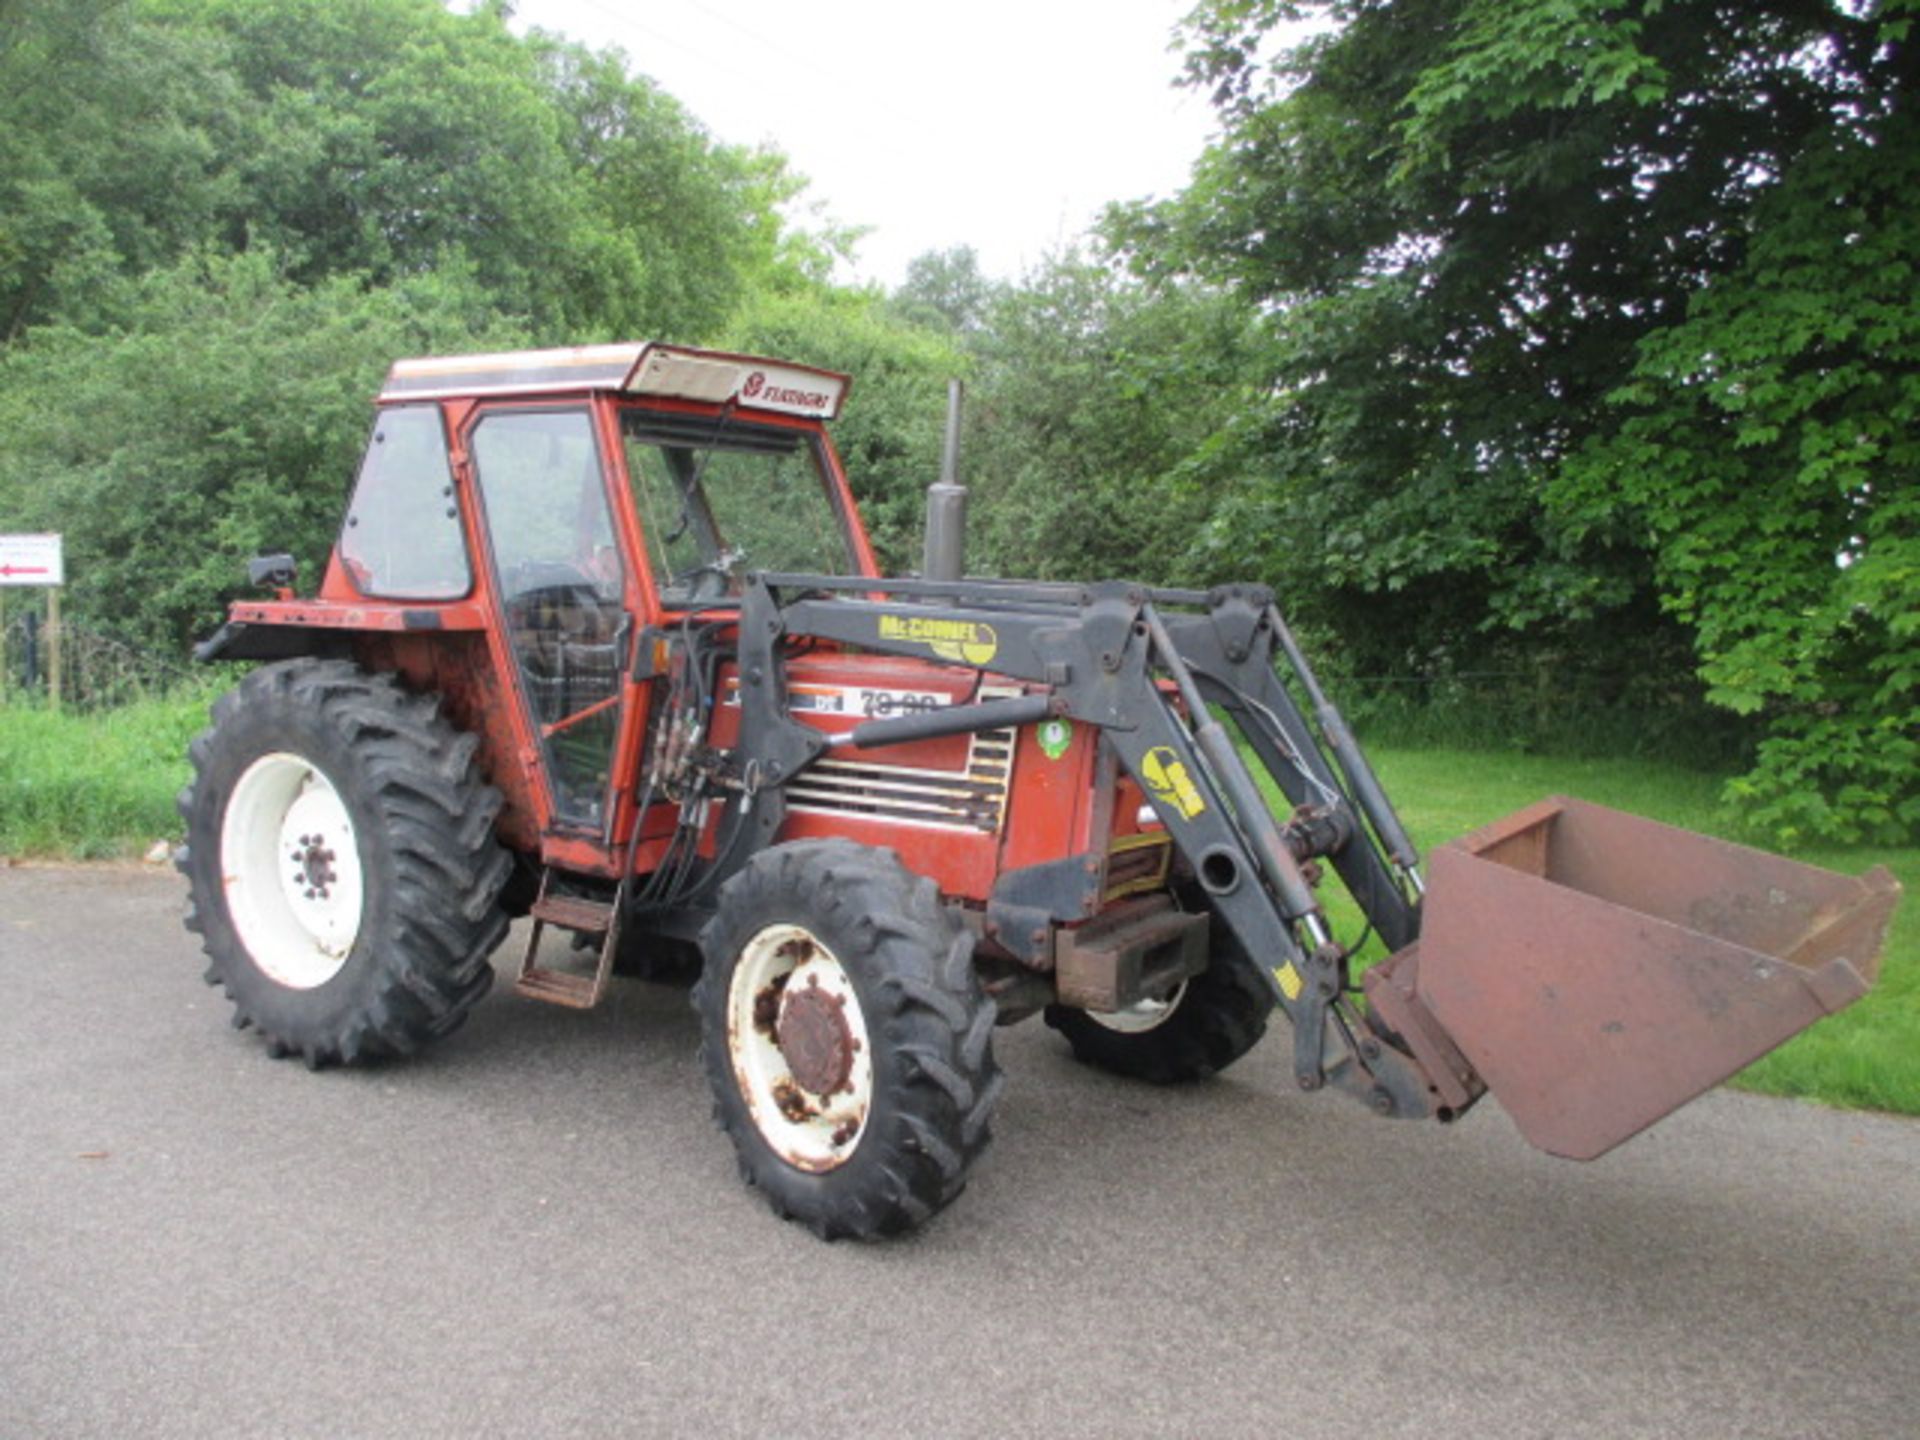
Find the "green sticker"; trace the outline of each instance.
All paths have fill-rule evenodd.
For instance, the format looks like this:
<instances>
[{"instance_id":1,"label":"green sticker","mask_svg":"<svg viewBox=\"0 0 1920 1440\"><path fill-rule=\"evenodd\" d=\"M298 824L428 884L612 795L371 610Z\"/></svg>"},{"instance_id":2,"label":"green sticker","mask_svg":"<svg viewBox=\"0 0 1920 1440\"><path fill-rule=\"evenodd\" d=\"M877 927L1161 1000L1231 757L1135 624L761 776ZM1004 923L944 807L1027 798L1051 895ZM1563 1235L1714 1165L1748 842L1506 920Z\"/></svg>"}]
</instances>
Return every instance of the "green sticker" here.
<instances>
[{"instance_id":1,"label":"green sticker","mask_svg":"<svg viewBox=\"0 0 1920 1440\"><path fill-rule=\"evenodd\" d=\"M1037 729L1037 738L1041 748L1048 758L1057 761L1065 754L1071 742L1072 728L1068 721L1058 718L1052 718L1040 723Z\"/></svg>"}]
</instances>

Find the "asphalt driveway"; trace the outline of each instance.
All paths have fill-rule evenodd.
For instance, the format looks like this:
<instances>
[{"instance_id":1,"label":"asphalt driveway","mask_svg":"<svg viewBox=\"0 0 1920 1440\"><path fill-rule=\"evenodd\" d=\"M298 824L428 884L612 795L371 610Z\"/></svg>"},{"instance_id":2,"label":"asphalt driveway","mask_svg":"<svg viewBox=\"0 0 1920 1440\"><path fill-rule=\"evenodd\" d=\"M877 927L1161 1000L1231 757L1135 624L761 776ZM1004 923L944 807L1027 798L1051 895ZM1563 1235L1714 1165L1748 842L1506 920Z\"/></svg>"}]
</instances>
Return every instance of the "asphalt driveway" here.
<instances>
[{"instance_id":1,"label":"asphalt driveway","mask_svg":"<svg viewBox=\"0 0 1920 1440\"><path fill-rule=\"evenodd\" d=\"M1120 1083L1079 1069L1038 1023L1000 1033L1009 1082L992 1150L967 1194L924 1233L898 1243L828 1245L770 1216L710 1124L684 993L626 981L599 1011L580 1015L495 993L448 1043L408 1064L311 1074L233 1029L178 918L182 889L170 872L0 868L0 1437L647 1435L1892 1437L1920 1433L1920 1124L1721 1092L1597 1164L1579 1167L1531 1151L1490 1103L1452 1129L1377 1121L1340 1097L1299 1095L1272 1039L1221 1081L1176 1092Z\"/></svg>"}]
</instances>

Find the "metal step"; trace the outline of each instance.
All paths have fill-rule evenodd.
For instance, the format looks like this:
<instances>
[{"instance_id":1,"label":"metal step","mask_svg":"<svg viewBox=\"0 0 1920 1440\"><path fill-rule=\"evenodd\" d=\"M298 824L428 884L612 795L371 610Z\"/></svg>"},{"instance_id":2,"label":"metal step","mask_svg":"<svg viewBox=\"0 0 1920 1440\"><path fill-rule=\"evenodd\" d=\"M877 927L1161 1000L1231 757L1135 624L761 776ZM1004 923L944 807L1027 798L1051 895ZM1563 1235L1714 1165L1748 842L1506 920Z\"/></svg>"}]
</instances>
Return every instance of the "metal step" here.
<instances>
[{"instance_id":1,"label":"metal step","mask_svg":"<svg viewBox=\"0 0 1920 1440\"><path fill-rule=\"evenodd\" d=\"M620 918L625 885L623 880L610 902L575 896L549 894L552 871L543 873L540 895L531 908L531 929L514 988L521 996L576 1009L592 1009L606 992L619 942ZM549 969L536 964L543 932L548 924L580 934L601 936L597 965L592 973Z\"/></svg>"},{"instance_id":2,"label":"metal step","mask_svg":"<svg viewBox=\"0 0 1920 1440\"><path fill-rule=\"evenodd\" d=\"M615 908L612 903L574 896L543 894L532 906L530 913L538 921L583 933L602 934L610 929Z\"/></svg>"},{"instance_id":3,"label":"metal step","mask_svg":"<svg viewBox=\"0 0 1920 1440\"><path fill-rule=\"evenodd\" d=\"M522 970L515 983L515 992L525 997L578 1009L589 1009L598 1003L603 987L598 971L590 974L533 967Z\"/></svg>"}]
</instances>

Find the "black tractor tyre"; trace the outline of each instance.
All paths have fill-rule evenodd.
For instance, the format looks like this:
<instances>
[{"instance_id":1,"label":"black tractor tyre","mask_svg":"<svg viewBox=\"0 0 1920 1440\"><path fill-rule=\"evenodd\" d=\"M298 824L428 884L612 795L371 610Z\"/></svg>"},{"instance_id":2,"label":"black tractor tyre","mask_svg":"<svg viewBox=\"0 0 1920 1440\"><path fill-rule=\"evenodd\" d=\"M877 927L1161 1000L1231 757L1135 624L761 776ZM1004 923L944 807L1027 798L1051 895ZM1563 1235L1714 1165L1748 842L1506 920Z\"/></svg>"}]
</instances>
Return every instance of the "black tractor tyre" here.
<instances>
[{"instance_id":1,"label":"black tractor tyre","mask_svg":"<svg viewBox=\"0 0 1920 1440\"><path fill-rule=\"evenodd\" d=\"M536 856L509 851L510 868L506 879L498 892L497 903L510 920L518 920L529 914L539 895L541 879L541 866Z\"/></svg>"},{"instance_id":2,"label":"black tractor tyre","mask_svg":"<svg viewBox=\"0 0 1920 1440\"><path fill-rule=\"evenodd\" d=\"M257 1028L274 1057L299 1055L313 1068L405 1054L455 1029L492 984L489 956L507 931L507 917L497 902L513 863L492 832L502 797L479 776L476 737L456 731L441 715L438 702L343 660L298 659L262 667L212 706L212 726L191 743L194 778L178 799L189 841L175 863L191 884L185 926L203 937L208 983L225 986L236 1028Z\"/></svg>"},{"instance_id":3,"label":"black tractor tyre","mask_svg":"<svg viewBox=\"0 0 1920 1440\"><path fill-rule=\"evenodd\" d=\"M828 1239L897 1233L919 1225L957 1197L990 1140L989 1118L1004 1083L990 1044L997 1010L974 974L971 935L944 910L933 881L909 872L893 852L839 840L790 842L761 852L720 889L716 914L702 933L704 968L692 998L702 1027L702 1060L714 1097L714 1118L735 1146L743 1179L762 1191L774 1211Z\"/></svg>"},{"instance_id":4,"label":"black tractor tyre","mask_svg":"<svg viewBox=\"0 0 1920 1440\"><path fill-rule=\"evenodd\" d=\"M1270 988L1243 958L1244 951L1223 922L1216 917L1212 923L1210 964L1184 984L1163 1014L1118 1016L1112 1023L1084 1010L1056 1005L1045 1008L1044 1021L1065 1037L1078 1061L1109 1072L1155 1084L1183 1084L1210 1078L1249 1052L1262 1038L1275 1003Z\"/></svg>"}]
</instances>

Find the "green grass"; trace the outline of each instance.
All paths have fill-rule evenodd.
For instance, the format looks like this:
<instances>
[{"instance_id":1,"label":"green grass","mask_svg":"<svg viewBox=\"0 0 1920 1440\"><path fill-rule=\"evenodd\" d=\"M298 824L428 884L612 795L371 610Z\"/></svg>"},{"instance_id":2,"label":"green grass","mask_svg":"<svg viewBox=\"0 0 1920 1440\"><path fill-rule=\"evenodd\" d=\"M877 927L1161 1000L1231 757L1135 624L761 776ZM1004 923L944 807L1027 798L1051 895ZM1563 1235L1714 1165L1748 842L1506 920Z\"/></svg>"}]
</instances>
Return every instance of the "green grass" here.
<instances>
[{"instance_id":1,"label":"green grass","mask_svg":"<svg viewBox=\"0 0 1920 1440\"><path fill-rule=\"evenodd\" d=\"M1728 839L1744 840L1718 807L1723 776L1648 762L1375 746L1370 751L1383 783L1422 852L1551 793L1563 793ZM1894 921L1879 982L1869 996L1837 1015L1828 1017L1734 1079L1739 1088L1818 1100L1833 1105L1920 1115L1920 847L1872 848L1807 847L1793 853L1793 858L1850 874L1884 864L1907 890ZM1334 912L1342 933L1354 934L1354 911Z\"/></svg>"},{"instance_id":2,"label":"green grass","mask_svg":"<svg viewBox=\"0 0 1920 1440\"><path fill-rule=\"evenodd\" d=\"M96 859L138 855L158 839L177 840L181 832L173 798L187 779L186 745L205 723L211 691L194 691L86 717L18 706L0 709L0 856ZM1721 776L1647 761L1566 758L1474 749L1375 747L1372 758L1415 840L1424 851L1548 794L1565 793L1701 831L1739 839L1717 807ZM1737 1077L1745 1088L1848 1106L1920 1115L1920 898L1920 846L1891 849L1805 849L1795 858L1850 873L1884 863L1910 892L1894 924L1879 985L1865 1000L1820 1024ZM1360 926L1352 906L1332 906L1338 932L1353 936Z\"/></svg>"},{"instance_id":3,"label":"green grass","mask_svg":"<svg viewBox=\"0 0 1920 1440\"><path fill-rule=\"evenodd\" d=\"M183 830L173 802L188 777L186 745L206 724L211 692L187 689L176 695L92 714L54 713L43 706L14 704L0 709L0 856L103 859L139 856L158 839L177 840Z\"/></svg>"}]
</instances>

